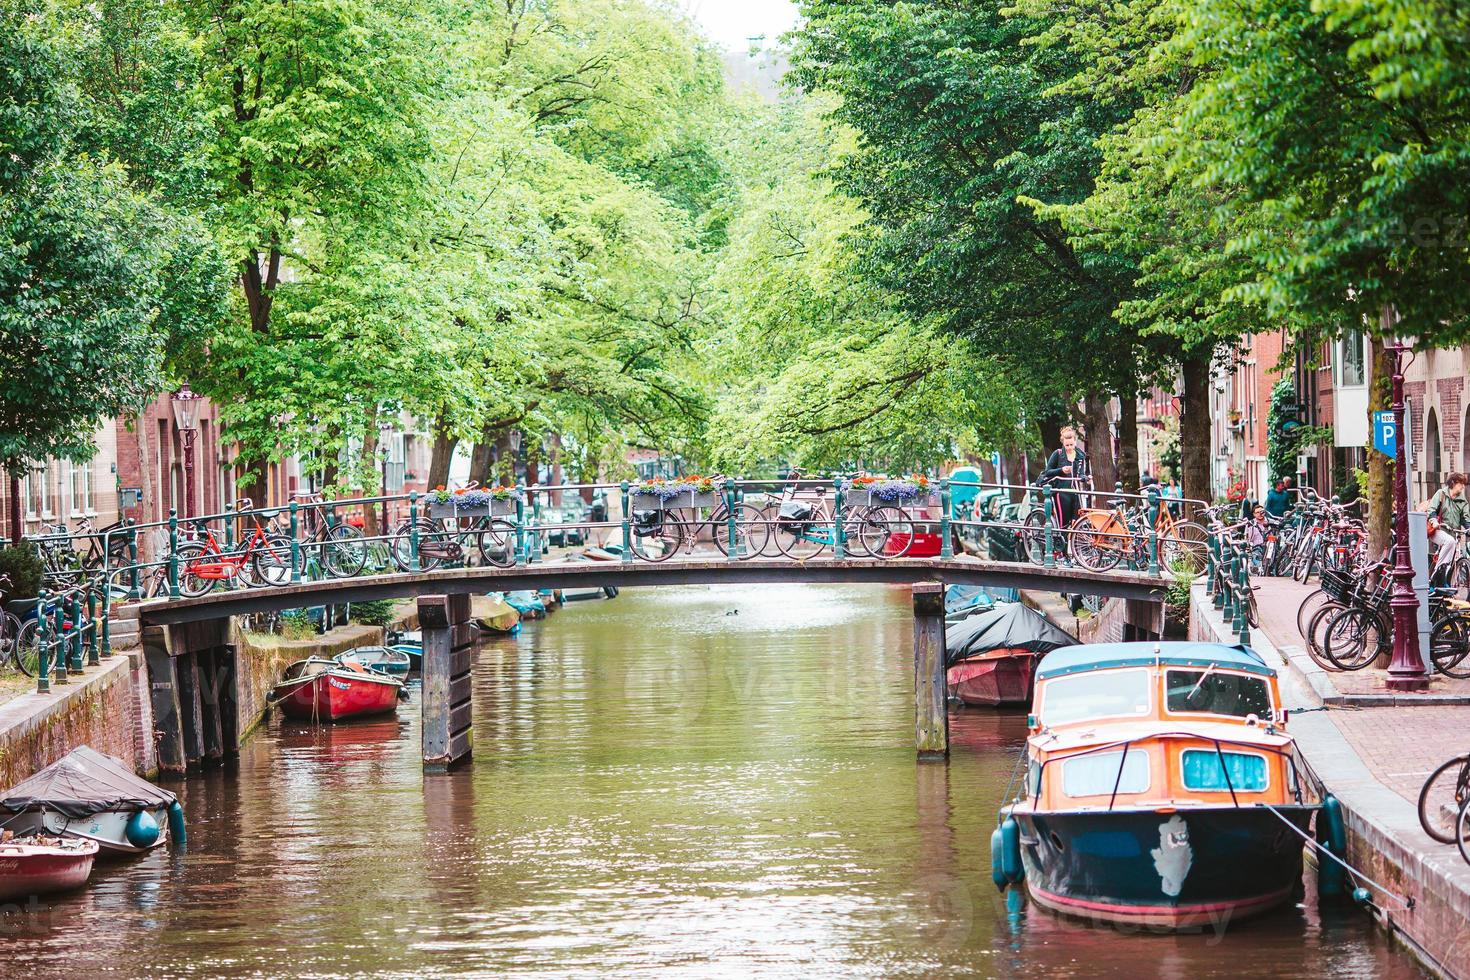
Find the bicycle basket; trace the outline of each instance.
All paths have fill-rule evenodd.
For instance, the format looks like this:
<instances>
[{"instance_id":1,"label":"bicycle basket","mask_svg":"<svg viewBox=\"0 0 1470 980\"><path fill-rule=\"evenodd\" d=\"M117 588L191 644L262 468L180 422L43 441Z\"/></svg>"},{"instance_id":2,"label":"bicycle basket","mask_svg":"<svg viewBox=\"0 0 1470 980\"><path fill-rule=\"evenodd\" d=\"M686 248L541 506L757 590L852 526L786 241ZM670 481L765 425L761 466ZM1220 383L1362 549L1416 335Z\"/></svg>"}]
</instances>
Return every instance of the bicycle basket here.
<instances>
[{"instance_id":1,"label":"bicycle basket","mask_svg":"<svg viewBox=\"0 0 1470 980\"><path fill-rule=\"evenodd\" d=\"M792 500L785 503L780 507L779 518L784 521L806 521L810 519L813 513L813 508L811 504L801 501Z\"/></svg>"},{"instance_id":2,"label":"bicycle basket","mask_svg":"<svg viewBox=\"0 0 1470 980\"><path fill-rule=\"evenodd\" d=\"M1321 588L1332 600L1340 604L1347 605L1349 600L1349 596L1355 585L1353 577L1342 571L1324 568L1321 573Z\"/></svg>"}]
</instances>

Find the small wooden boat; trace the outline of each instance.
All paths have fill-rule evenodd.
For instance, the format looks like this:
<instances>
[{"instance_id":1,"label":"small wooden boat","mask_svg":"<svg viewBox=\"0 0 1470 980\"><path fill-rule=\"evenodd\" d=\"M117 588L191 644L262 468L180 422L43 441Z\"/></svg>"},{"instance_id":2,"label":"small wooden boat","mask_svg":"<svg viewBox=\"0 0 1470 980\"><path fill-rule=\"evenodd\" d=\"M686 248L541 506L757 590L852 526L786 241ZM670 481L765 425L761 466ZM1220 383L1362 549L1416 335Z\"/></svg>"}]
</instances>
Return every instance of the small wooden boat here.
<instances>
[{"instance_id":1,"label":"small wooden boat","mask_svg":"<svg viewBox=\"0 0 1470 980\"><path fill-rule=\"evenodd\" d=\"M412 664L409 654L390 647L378 646L365 646L355 648L338 655L334 659L337 663L344 664L348 662L359 664L379 673L390 674L407 674L411 668Z\"/></svg>"},{"instance_id":2,"label":"small wooden boat","mask_svg":"<svg viewBox=\"0 0 1470 980\"><path fill-rule=\"evenodd\" d=\"M184 834L182 809L175 795L139 777L121 761L86 746L81 746L7 791L0 804L0 821L17 835L42 835L84 839L95 842L104 856L138 855L154 849L172 836L182 841Z\"/></svg>"},{"instance_id":3,"label":"small wooden boat","mask_svg":"<svg viewBox=\"0 0 1470 980\"><path fill-rule=\"evenodd\" d=\"M476 597L473 601L473 610L476 616L474 623L482 631L500 634L513 635L519 631L521 622L521 613L507 602L503 593L494 592L485 597Z\"/></svg>"},{"instance_id":4,"label":"small wooden boat","mask_svg":"<svg viewBox=\"0 0 1470 980\"><path fill-rule=\"evenodd\" d=\"M88 879L99 851L98 843L92 840L42 836L16 837L6 830L0 840L0 901L7 902L22 898L72 890L81 887Z\"/></svg>"},{"instance_id":5,"label":"small wooden boat","mask_svg":"<svg viewBox=\"0 0 1470 980\"><path fill-rule=\"evenodd\" d=\"M1087 919L1154 928L1222 927L1288 902L1301 886L1303 840L1314 812L1323 809L1321 789L1297 766L1294 741L1287 732L1275 674L1249 647L1187 642L1079 645L1051 652L1041 661L1027 747L1029 765L1022 800L1005 809L991 847L997 883L1024 881L1031 899L1047 909Z\"/></svg>"},{"instance_id":6,"label":"small wooden boat","mask_svg":"<svg viewBox=\"0 0 1470 980\"><path fill-rule=\"evenodd\" d=\"M503 600L519 613L521 620L544 618L547 612L547 607L541 596L534 591L525 590L506 593Z\"/></svg>"},{"instance_id":7,"label":"small wooden boat","mask_svg":"<svg viewBox=\"0 0 1470 980\"><path fill-rule=\"evenodd\" d=\"M273 688L268 697L288 718L312 721L331 721L395 711L404 688L401 681L351 661L340 663L319 658L312 658L291 664L284 679Z\"/></svg>"},{"instance_id":8,"label":"small wooden boat","mask_svg":"<svg viewBox=\"0 0 1470 980\"><path fill-rule=\"evenodd\" d=\"M950 695L968 705L989 707L1030 704L1036 661L1049 651L1076 643L1076 638L1053 624L1037 611L1019 602L1000 604L990 611L978 613L946 628L948 666L946 678Z\"/></svg>"}]
</instances>

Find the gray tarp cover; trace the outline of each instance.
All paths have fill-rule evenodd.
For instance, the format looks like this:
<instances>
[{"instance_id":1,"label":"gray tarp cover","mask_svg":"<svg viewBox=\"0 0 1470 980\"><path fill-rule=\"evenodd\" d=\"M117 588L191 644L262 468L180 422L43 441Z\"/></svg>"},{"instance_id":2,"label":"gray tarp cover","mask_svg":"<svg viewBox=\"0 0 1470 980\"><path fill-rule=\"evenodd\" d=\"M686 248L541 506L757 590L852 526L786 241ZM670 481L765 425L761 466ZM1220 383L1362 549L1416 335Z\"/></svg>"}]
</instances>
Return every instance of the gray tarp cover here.
<instances>
[{"instance_id":1,"label":"gray tarp cover","mask_svg":"<svg viewBox=\"0 0 1470 980\"><path fill-rule=\"evenodd\" d=\"M135 775L120 761L86 746L82 746L13 787L0 800L0 812L15 813L31 810L56 811L74 819L97 813L118 809L163 807L175 802L175 794L159 788Z\"/></svg>"},{"instance_id":2,"label":"gray tarp cover","mask_svg":"<svg viewBox=\"0 0 1470 980\"><path fill-rule=\"evenodd\" d=\"M1038 612L1020 602L1000 604L993 610L975 615L946 627L947 664L951 665L978 654L999 649L1022 649L1043 654L1060 647L1076 645L1077 639L1053 624Z\"/></svg>"}]
</instances>

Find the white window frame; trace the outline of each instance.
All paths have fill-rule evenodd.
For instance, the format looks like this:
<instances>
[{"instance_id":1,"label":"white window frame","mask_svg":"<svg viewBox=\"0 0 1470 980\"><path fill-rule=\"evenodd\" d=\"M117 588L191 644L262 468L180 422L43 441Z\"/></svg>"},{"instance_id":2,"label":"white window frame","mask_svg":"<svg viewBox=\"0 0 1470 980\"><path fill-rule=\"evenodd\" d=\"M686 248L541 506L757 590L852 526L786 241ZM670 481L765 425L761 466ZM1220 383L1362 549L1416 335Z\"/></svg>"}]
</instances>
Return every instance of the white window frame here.
<instances>
[{"instance_id":1,"label":"white window frame","mask_svg":"<svg viewBox=\"0 0 1470 980\"><path fill-rule=\"evenodd\" d=\"M1228 756L1233 755L1262 759L1266 780L1265 786L1259 789L1234 788L1235 793L1265 793L1270 791L1273 783L1270 758L1265 754L1257 752L1243 751L1237 748L1229 748L1222 746L1218 753ZM1185 782L1184 759L1190 752L1200 752L1211 755L1217 755L1212 748L1195 746L1183 749L1179 755L1179 787L1188 792L1215 792L1230 793L1232 788L1210 789L1191 787Z\"/></svg>"},{"instance_id":2,"label":"white window frame","mask_svg":"<svg viewBox=\"0 0 1470 980\"><path fill-rule=\"evenodd\" d=\"M1106 759L1113 764L1107 768L1113 773L1113 780L1118 781L1118 771L1122 769L1123 780L1117 782L1117 795L1136 795L1149 792L1152 782L1152 759L1147 749L1132 746L1128 746L1126 752L1121 748L1115 751L1108 751L1083 753L1062 759L1062 795L1069 799L1076 799L1112 795L1113 789L1111 785L1096 793L1075 793L1068 787L1067 776L1068 768L1075 763L1099 763ZM1142 760L1144 780L1142 787L1138 788L1125 781L1130 772L1126 768L1136 756Z\"/></svg>"}]
</instances>

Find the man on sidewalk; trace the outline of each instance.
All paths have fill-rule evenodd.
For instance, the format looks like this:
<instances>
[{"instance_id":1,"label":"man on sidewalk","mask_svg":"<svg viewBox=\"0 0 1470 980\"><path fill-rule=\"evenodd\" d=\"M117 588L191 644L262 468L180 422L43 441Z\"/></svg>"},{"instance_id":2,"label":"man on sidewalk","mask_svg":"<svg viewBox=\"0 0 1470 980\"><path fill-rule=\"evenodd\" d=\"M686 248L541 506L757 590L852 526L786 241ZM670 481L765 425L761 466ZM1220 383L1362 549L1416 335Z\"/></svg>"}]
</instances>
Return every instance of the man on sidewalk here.
<instances>
[{"instance_id":1,"label":"man on sidewalk","mask_svg":"<svg viewBox=\"0 0 1470 980\"><path fill-rule=\"evenodd\" d=\"M1290 507L1290 499L1291 477L1283 477L1276 481L1273 487L1267 492L1264 504L1267 514L1274 518L1282 518Z\"/></svg>"}]
</instances>

